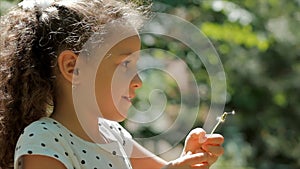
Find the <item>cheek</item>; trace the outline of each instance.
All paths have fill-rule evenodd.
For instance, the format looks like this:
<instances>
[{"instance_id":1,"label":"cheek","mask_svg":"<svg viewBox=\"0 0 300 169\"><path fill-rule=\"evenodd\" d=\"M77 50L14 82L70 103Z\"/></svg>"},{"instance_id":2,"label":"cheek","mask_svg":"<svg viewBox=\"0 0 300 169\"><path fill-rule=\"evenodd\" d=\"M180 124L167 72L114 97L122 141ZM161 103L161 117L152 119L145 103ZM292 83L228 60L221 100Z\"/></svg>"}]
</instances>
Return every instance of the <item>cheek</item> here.
<instances>
[{"instance_id":1,"label":"cheek","mask_svg":"<svg viewBox=\"0 0 300 169\"><path fill-rule=\"evenodd\" d=\"M118 103L121 97L122 84L113 80L114 76L114 72L113 69L105 69L107 70L99 71L97 73L95 84L95 96L96 94L98 104L100 104L100 106L105 106L109 104L111 107L113 103L113 102Z\"/></svg>"},{"instance_id":2,"label":"cheek","mask_svg":"<svg viewBox=\"0 0 300 169\"><path fill-rule=\"evenodd\" d=\"M111 88L110 90L110 85L111 81L109 77L108 79L108 75L103 72L98 71L96 76L95 85L95 94L97 99L97 103L101 105L102 105L106 103L102 103L111 98L110 94Z\"/></svg>"},{"instance_id":3,"label":"cheek","mask_svg":"<svg viewBox=\"0 0 300 169\"><path fill-rule=\"evenodd\" d=\"M126 70L125 72L121 66L119 67L118 67L112 77L111 82L110 90L112 91L112 94L114 98L121 97L121 95L126 95L126 91L128 91L130 82L130 77L127 72Z\"/></svg>"},{"instance_id":4,"label":"cheek","mask_svg":"<svg viewBox=\"0 0 300 169\"><path fill-rule=\"evenodd\" d=\"M114 67L112 66L110 67L100 67L103 69L99 69L96 76L95 86L95 90L98 104L104 105L106 103L107 105L109 102L110 106L112 103L111 102L118 104L122 98L123 95L127 96L129 92L128 92L131 79L130 71L126 71L122 66L118 66ZM105 102L105 103L101 103L101 102Z\"/></svg>"},{"instance_id":5,"label":"cheek","mask_svg":"<svg viewBox=\"0 0 300 169\"><path fill-rule=\"evenodd\" d=\"M112 82L112 90L116 92L120 92L124 94L128 89L129 91L129 87L133 78L134 78L137 73L136 69L130 68L132 67L128 68L127 67L124 71L124 67L120 66L119 66L116 70L114 74L113 73Z\"/></svg>"}]
</instances>

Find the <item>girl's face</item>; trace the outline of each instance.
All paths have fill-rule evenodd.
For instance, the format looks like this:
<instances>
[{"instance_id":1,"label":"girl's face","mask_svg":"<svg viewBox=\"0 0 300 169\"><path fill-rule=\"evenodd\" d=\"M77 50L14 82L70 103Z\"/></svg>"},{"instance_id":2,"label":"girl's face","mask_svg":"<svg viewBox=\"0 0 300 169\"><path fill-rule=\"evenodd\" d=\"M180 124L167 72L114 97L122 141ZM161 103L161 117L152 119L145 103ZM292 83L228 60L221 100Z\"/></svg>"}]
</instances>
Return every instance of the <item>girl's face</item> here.
<instances>
[{"instance_id":1,"label":"girl's face","mask_svg":"<svg viewBox=\"0 0 300 169\"><path fill-rule=\"evenodd\" d=\"M140 87L142 83L137 73L136 64L139 57L140 44L140 40L138 36L133 36L123 40L116 45L110 49L108 53L102 61L99 66L96 77L95 86L96 97L99 108L103 117L110 120L117 121L122 121L126 118L128 109L131 105L131 99L135 97L135 90Z\"/></svg>"}]
</instances>

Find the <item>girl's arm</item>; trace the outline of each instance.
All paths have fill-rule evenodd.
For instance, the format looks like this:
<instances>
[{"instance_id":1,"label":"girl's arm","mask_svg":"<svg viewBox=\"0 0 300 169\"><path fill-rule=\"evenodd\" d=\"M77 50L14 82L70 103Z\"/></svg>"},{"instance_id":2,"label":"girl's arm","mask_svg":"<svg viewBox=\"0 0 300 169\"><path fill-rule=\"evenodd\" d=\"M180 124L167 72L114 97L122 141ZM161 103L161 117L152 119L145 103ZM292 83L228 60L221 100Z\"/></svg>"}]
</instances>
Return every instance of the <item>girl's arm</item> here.
<instances>
[{"instance_id":1,"label":"girl's arm","mask_svg":"<svg viewBox=\"0 0 300 169\"><path fill-rule=\"evenodd\" d=\"M198 128L191 131L187 137L183 151L181 157L169 162L167 162L159 157L155 155L134 141L133 146L132 158L130 159L133 167L133 169L178 169L193 168L206 169L210 167L218 158L218 157L222 155L224 151L221 145L224 140L223 136L218 134L210 135L206 135L206 132L202 128Z\"/></svg>"},{"instance_id":2,"label":"girl's arm","mask_svg":"<svg viewBox=\"0 0 300 169\"><path fill-rule=\"evenodd\" d=\"M143 147L137 143L136 142L134 143L133 154L131 155L135 155L131 159L130 158L133 169L188 169L192 168L199 169L208 169L209 165L206 164L204 165L200 163L205 163L210 160L209 159L209 154L205 153L185 154L185 155L175 160L168 162L167 162L159 157L150 152Z\"/></svg>"},{"instance_id":3,"label":"girl's arm","mask_svg":"<svg viewBox=\"0 0 300 169\"><path fill-rule=\"evenodd\" d=\"M132 156L130 159L133 169L160 169L167 164L167 162L161 158L155 155L154 154L143 147L135 141L133 139L133 149Z\"/></svg>"},{"instance_id":4,"label":"girl's arm","mask_svg":"<svg viewBox=\"0 0 300 169\"><path fill-rule=\"evenodd\" d=\"M19 169L42 169L40 168L47 169L66 169L66 168L63 163L53 158L45 156L39 155L25 155L20 158L20 164Z\"/></svg>"}]
</instances>

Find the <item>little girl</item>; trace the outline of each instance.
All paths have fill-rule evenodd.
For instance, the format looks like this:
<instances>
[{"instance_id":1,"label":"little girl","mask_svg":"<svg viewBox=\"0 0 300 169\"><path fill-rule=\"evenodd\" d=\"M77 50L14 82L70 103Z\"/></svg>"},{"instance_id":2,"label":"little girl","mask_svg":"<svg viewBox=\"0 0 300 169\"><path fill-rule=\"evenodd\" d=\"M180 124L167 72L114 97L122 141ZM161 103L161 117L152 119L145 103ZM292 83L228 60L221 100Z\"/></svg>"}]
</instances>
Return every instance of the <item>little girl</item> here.
<instances>
[{"instance_id":1,"label":"little girl","mask_svg":"<svg viewBox=\"0 0 300 169\"><path fill-rule=\"evenodd\" d=\"M17 7L1 18L0 69L0 94L1 98L0 123L0 168L47 169L71 169L76 168L97 169L112 168L157 169L161 168L170 169L180 169L195 168L206 169L210 167L223 152L223 137L217 134L211 135L206 135L204 130L199 128L192 130L187 137L181 157L172 161L167 162L149 152L132 139L131 135L118 123L126 118L126 113L135 95L135 90L141 87L142 83L136 72L136 64L140 47L140 40L137 32L131 36L121 40L106 52L95 74L94 93L100 114L89 107L89 98L84 98L88 101L80 106L83 115L78 115L72 92L80 85L84 86L85 81L79 78L84 71L76 66L80 60L79 56L83 53L84 44L96 33L102 36L100 50L110 38L109 30L104 28L117 20L131 25L133 30L137 30L140 26L141 11L135 10L141 8L129 3L125 3L113 0L66 0L48 1L28 0L21 3ZM118 83L117 91L112 91L113 79L116 70L121 67L122 71L118 79L131 79L129 84ZM126 32L129 27L115 26L116 32ZM119 36L113 32L112 36Z\"/></svg>"}]
</instances>

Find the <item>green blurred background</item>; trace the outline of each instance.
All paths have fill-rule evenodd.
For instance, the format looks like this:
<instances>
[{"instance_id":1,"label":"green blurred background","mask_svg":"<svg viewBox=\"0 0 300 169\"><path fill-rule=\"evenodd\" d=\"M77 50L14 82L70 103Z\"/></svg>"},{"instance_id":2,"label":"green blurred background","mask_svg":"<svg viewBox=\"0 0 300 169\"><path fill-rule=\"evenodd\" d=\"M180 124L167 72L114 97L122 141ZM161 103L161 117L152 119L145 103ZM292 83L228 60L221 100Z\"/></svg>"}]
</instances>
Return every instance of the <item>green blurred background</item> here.
<instances>
[{"instance_id":1,"label":"green blurred background","mask_svg":"<svg viewBox=\"0 0 300 169\"><path fill-rule=\"evenodd\" d=\"M227 120L217 132L225 136L225 153L212 168L233 169L295 169L300 168L300 136L299 132L300 126L300 12L300 0L242 0L220 1L212 0L208 1L196 0L153 0L153 11L169 13L181 17L197 26L211 41L218 52L226 73L228 95L225 110L236 110L237 114ZM166 43L161 39L153 36L149 42L149 36L143 42L143 48L155 47L169 51L183 58L194 73L201 92L201 101L199 115L194 126L199 128L203 125L210 102L210 88L209 79L204 66L197 62L188 48L182 45L174 43ZM161 126L146 126L140 127L125 121L123 124L132 132L134 136L145 137L159 134ZM176 85L170 85L168 89L167 95L170 112L177 110L178 99ZM183 144L175 146L171 151L160 155L166 159L172 159L179 155ZM156 143L143 143L146 147L153 151L161 146L170 146L167 140ZM17 1L1 0L1 16L9 8L17 3ZM142 90L148 90L145 81ZM161 79L152 78L147 81L156 81ZM173 118L174 114L169 117Z\"/></svg>"}]
</instances>

